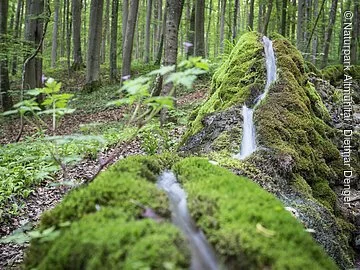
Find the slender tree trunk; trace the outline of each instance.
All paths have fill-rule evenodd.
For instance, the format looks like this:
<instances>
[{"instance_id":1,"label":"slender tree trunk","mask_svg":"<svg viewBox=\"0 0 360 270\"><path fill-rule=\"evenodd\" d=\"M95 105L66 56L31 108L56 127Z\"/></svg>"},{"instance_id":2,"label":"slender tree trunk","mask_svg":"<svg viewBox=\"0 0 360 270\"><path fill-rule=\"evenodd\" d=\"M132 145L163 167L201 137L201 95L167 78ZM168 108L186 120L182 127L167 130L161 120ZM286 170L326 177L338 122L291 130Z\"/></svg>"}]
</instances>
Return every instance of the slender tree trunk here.
<instances>
[{"instance_id":1,"label":"slender tree trunk","mask_svg":"<svg viewBox=\"0 0 360 270\"><path fill-rule=\"evenodd\" d=\"M250 9L248 21L248 28L251 30L253 30L254 14L254 6L255 0L250 0Z\"/></svg>"},{"instance_id":2,"label":"slender tree trunk","mask_svg":"<svg viewBox=\"0 0 360 270\"><path fill-rule=\"evenodd\" d=\"M152 13L152 0L147 0L147 5L146 18L145 37L145 54L144 61L145 63L149 63L150 59L150 44L151 30L150 32Z\"/></svg>"},{"instance_id":3,"label":"slender tree trunk","mask_svg":"<svg viewBox=\"0 0 360 270\"><path fill-rule=\"evenodd\" d=\"M54 22L53 31L52 42L51 61L51 68L55 68L56 66L57 57L58 39L58 35L59 17L59 7L60 9L59 3L60 5L59 0L55 0L54 5Z\"/></svg>"},{"instance_id":4,"label":"slender tree trunk","mask_svg":"<svg viewBox=\"0 0 360 270\"><path fill-rule=\"evenodd\" d=\"M21 25L22 19L23 7L24 3L23 0L18 0L17 3L16 13L15 20L15 25L14 34L13 36L16 43L18 43L17 39L20 37ZM16 55L14 55L12 61L12 74L15 75L17 70L17 59L18 59Z\"/></svg>"},{"instance_id":5,"label":"slender tree trunk","mask_svg":"<svg viewBox=\"0 0 360 270\"><path fill-rule=\"evenodd\" d=\"M109 17L110 11L110 0L106 0L105 10L105 14L107 14L103 17L105 17L103 30L103 34L101 46L101 62L102 64L105 63L106 59L106 45L107 41L109 24L110 24L109 20L110 16Z\"/></svg>"},{"instance_id":6,"label":"slender tree trunk","mask_svg":"<svg viewBox=\"0 0 360 270\"><path fill-rule=\"evenodd\" d=\"M220 52L223 53L224 51L224 38L225 28L226 10L226 4L227 0L221 0L221 11L220 28Z\"/></svg>"},{"instance_id":7,"label":"slender tree trunk","mask_svg":"<svg viewBox=\"0 0 360 270\"><path fill-rule=\"evenodd\" d=\"M235 0L234 8L233 21L232 38L233 42L235 42L238 30L237 28L238 24L237 21L239 10L239 0Z\"/></svg>"},{"instance_id":8,"label":"slender tree trunk","mask_svg":"<svg viewBox=\"0 0 360 270\"><path fill-rule=\"evenodd\" d=\"M324 67L327 65L328 61L329 52L330 48L330 44L332 36L334 24L335 24L336 16L336 12L337 8L338 0L333 0L332 3L329 18L329 22L325 36L325 41L323 55L322 67Z\"/></svg>"},{"instance_id":9,"label":"slender tree trunk","mask_svg":"<svg viewBox=\"0 0 360 270\"><path fill-rule=\"evenodd\" d=\"M72 69L74 70L78 70L83 68L84 66L82 55L81 42L81 8L82 10L81 0L72 0L72 10L73 32L73 54L74 60L72 65Z\"/></svg>"},{"instance_id":10,"label":"slender tree trunk","mask_svg":"<svg viewBox=\"0 0 360 270\"><path fill-rule=\"evenodd\" d=\"M296 29L296 25L297 25L296 21L295 17L296 19L296 0L292 0L292 16L293 20L291 26L291 40L293 43L295 39Z\"/></svg>"},{"instance_id":11,"label":"slender tree trunk","mask_svg":"<svg viewBox=\"0 0 360 270\"><path fill-rule=\"evenodd\" d=\"M257 30L258 32L262 32L264 20L263 16L264 12L264 4L260 3L259 2L258 18L258 23Z\"/></svg>"},{"instance_id":12,"label":"slender tree trunk","mask_svg":"<svg viewBox=\"0 0 360 270\"><path fill-rule=\"evenodd\" d=\"M100 83L100 54L102 34L103 8L104 2L103 0L92 0L90 10L90 19L88 39L87 65L87 70L85 90L88 91L92 91L99 87Z\"/></svg>"},{"instance_id":13,"label":"slender tree trunk","mask_svg":"<svg viewBox=\"0 0 360 270\"><path fill-rule=\"evenodd\" d=\"M117 75L117 45L118 25L118 14L119 0L112 0L112 8L111 25L111 29L110 50L110 80L111 82L115 82L118 80Z\"/></svg>"},{"instance_id":14,"label":"slender tree trunk","mask_svg":"<svg viewBox=\"0 0 360 270\"><path fill-rule=\"evenodd\" d=\"M43 32L43 18L38 17L43 13L44 9L44 0L27 0L26 5L26 12L25 35L25 39L31 48L36 49L40 44ZM25 78L24 82L25 88L30 89L38 88L42 87L42 57L39 56L29 61L25 68ZM40 54L42 51L40 49Z\"/></svg>"},{"instance_id":15,"label":"slender tree trunk","mask_svg":"<svg viewBox=\"0 0 360 270\"><path fill-rule=\"evenodd\" d=\"M178 35L180 22L182 14L183 4L183 0L167 0L167 7L166 32L165 36L164 49L165 54L163 63L165 67L166 66L176 65L177 60L178 46ZM172 87L174 86L170 83L163 85L162 91L162 95L166 96L169 95L176 95L175 93L171 93ZM162 110L161 115L161 122L163 125L166 121L166 110Z\"/></svg>"},{"instance_id":16,"label":"slender tree trunk","mask_svg":"<svg viewBox=\"0 0 360 270\"><path fill-rule=\"evenodd\" d=\"M71 58L71 40L72 26L72 22L70 14L70 0L68 0L66 4L67 4L67 9L66 7L67 12L66 15L66 49L67 65L68 73L70 76Z\"/></svg>"},{"instance_id":17,"label":"slender tree trunk","mask_svg":"<svg viewBox=\"0 0 360 270\"><path fill-rule=\"evenodd\" d=\"M305 0L298 0L298 7L297 26L297 32L296 36L297 42L297 48L302 51L303 50L304 42L303 38L304 24L304 6Z\"/></svg>"},{"instance_id":18,"label":"slender tree trunk","mask_svg":"<svg viewBox=\"0 0 360 270\"><path fill-rule=\"evenodd\" d=\"M166 29L167 11L167 9L165 9L164 14L162 27L160 41L157 54L156 60L154 64L156 65L160 65L162 57L163 50L164 46L164 41Z\"/></svg>"},{"instance_id":19,"label":"slender tree trunk","mask_svg":"<svg viewBox=\"0 0 360 270\"><path fill-rule=\"evenodd\" d=\"M157 22L158 26L156 35L157 47L156 46L157 52L160 46L161 37L163 32L163 26L162 28L163 22L163 2L162 0L158 0L158 5Z\"/></svg>"},{"instance_id":20,"label":"slender tree trunk","mask_svg":"<svg viewBox=\"0 0 360 270\"><path fill-rule=\"evenodd\" d=\"M60 56L63 57L65 56L66 45L65 40L66 42L66 16L67 12L66 7L67 9L67 2L70 0L65 0L63 1L62 18L62 22L61 20L62 28L61 36L60 49Z\"/></svg>"},{"instance_id":21,"label":"slender tree trunk","mask_svg":"<svg viewBox=\"0 0 360 270\"><path fill-rule=\"evenodd\" d=\"M130 4L129 12L126 30L124 46L123 52L122 67L122 81L126 80L131 74L131 58L133 49L133 45L135 33L135 29L137 18L139 2L139 0L132 0Z\"/></svg>"},{"instance_id":22,"label":"slender tree trunk","mask_svg":"<svg viewBox=\"0 0 360 270\"><path fill-rule=\"evenodd\" d=\"M268 26L269 24L272 11L273 4L273 0L269 0L268 3L267 11L264 23L264 27L262 33L265 35L267 35Z\"/></svg>"},{"instance_id":23,"label":"slender tree trunk","mask_svg":"<svg viewBox=\"0 0 360 270\"><path fill-rule=\"evenodd\" d=\"M126 34L127 25L128 21L129 5L129 1L127 0L123 0L122 19L122 50L124 50L124 46Z\"/></svg>"},{"instance_id":24,"label":"slender tree trunk","mask_svg":"<svg viewBox=\"0 0 360 270\"><path fill-rule=\"evenodd\" d=\"M208 58L210 55L210 38L211 22L213 18L212 17L213 4L213 0L210 0L209 7L208 22L206 34L205 49L205 54Z\"/></svg>"},{"instance_id":25,"label":"slender tree trunk","mask_svg":"<svg viewBox=\"0 0 360 270\"><path fill-rule=\"evenodd\" d=\"M287 13L287 1L289 0L282 0L282 4L281 21L281 34L284 36L286 36L286 25L287 21L286 23Z\"/></svg>"},{"instance_id":26,"label":"slender tree trunk","mask_svg":"<svg viewBox=\"0 0 360 270\"><path fill-rule=\"evenodd\" d=\"M312 62L315 66L316 62L317 53L318 43L318 36L316 33L314 37L313 35L312 48ZM315 17L317 21L318 15L318 0L314 0L313 17L314 19ZM308 39L311 40L311 37Z\"/></svg>"},{"instance_id":27,"label":"slender tree trunk","mask_svg":"<svg viewBox=\"0 0 360 270\"><path fill-rule=\"evenodd\" d=\"M7 110L11 109L12 105L12 101L8 91L10 87L9 80L8 60L6 55L0 55L0 104L3 110ZM8 14L9 0L2 0L0 3L0 44L1 52L7 52L6 46L7 24Z\"/></svg>"},{"instance_id":28,"label":"slender tree trunk","mask_svg":"<svg viewBox=\"0 0 360 270\"><path fill-rule=\"evenodd\" d=\"M205 44L204 37L205 32L204 34L205 8L205 0L196 0L195 13L195 55L204 57L205 55L205 49L204 42Z\"/></svg>"},{"instance_id":29,"label":"slender tree trunk","mask_svg":"<svg viewBox=\"0 0 360 270\"><path fill-rule=\"evenodd\" d=\"M187 38L187 42L189 43L187 49L187 57L194 56L195 33L196 13L196 8L194 4L191 9L189 26L189 30Z\"/></svg>"}]
</instances>

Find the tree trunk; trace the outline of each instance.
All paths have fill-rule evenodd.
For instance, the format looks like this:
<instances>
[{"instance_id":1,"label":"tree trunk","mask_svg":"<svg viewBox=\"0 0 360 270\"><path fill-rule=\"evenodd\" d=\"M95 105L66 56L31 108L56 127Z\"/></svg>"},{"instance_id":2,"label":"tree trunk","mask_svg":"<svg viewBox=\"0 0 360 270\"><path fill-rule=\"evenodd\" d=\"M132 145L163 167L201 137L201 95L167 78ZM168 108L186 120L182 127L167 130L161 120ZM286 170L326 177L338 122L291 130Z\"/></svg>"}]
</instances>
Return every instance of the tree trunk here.
<instances>
[{"instance_id":1,"label":"tree trunk","mask_svg":"<svg viewBox=\"0 0 360 270\"><path fill-rule=\"evenodd\" d=\"M21 27L22 17L23 6L24 4L23 0L18 0L17 5L15 20L14 38L15 41L18 42L17 40L20 36ZM18 59L14 54L12 61L12 74L15 75L17 70L17 59Z\"/></svg>"},{"instance_id":2,"label":"tree trunk","mask_svg":"<svg viewBox=\"0 0 360 270\"><path fill-rule=\"evenodd\" d=\"M123 0L122 15L122 50L124 50L124 46L126 34L127 25L128 21L129 5L129 1L127 0Z\"/></svg>"},{"instance_id":3,"label":"tree trunk","mask_svg":"<svg viewBox=\"0 0 360 270\"><path fill-rule=\"evenodd\" d=\"M71 58L71 41L72 25L72 21L70 17L70 0L68 0L66 3L67 6L66 11L67 9L66 18L66 49L67 67L69 76L70 76Z\"/></svg>"},{"instance_id":4,"label":"tree trunk","mask_svg":"<svg viewBox=\"0 0 360 270\"><path fill-rule=\"evenodd\" d=\"M73 54L74 60L72 65L72 69L74 70L78 70L83 68L84 66L82 55L81 42L81 8L82 10L81 0L72 0L72 10L73 32Z\"/></svg>"},{"instance_id":5,"label":"tree trunk","mask_svg":"<svg viewBox=\"0 0 360 270\"><path fill-rule=\"evenodd\" d=\"M237 28L238 24L237 26L237 21L239 10L239 0L235 0L234 10L233 19L232 39L234 43L237 35L238 30Z\"/></svg>"},{"instance_id":6,"label":"tree trunk","mask_svg":"<svg viewBox=\"0 0 360 270\"><path fill-rule=\"evenodd\" d=\"M1 106L4 111L11 109L12 105L12 101L10 96L8 92L10 87L9 82L8 60L5 55L0 55L0 102ZM6 52L6 46L7 24L8 14L9 0L2 0L0 3L0 44L1 52Z\"/></svg>"},{"instance_id":7,"label":"tree trunk","mask_svg":"<svg viewBox=\"0 0 360 270\"><path fill-rule=\"evenodd\" d=\"M130 4L130 5L127 24L125 38L123 51L122 68L122 76L121 80L123 81L127 79L131 74L131 59L133 48L134 37L138 11L139 1L140 0L132 0Z\"/></svg>"},{"instance_id":8,"label":"tree trunk","mask_svg":"<svg viewBox=\"0 0 360 270\"><path fill-rule=\"evenodd\" d=\"M228 0L221 0L221 11L220 28L220 52L223 53L224 51L224 38L225 26L226 8L226 1Z\"/></svg>"},{"instance_id":9,"label":"tree trunk","mask_svg":"<svg viewBox=\"0 0 360 270\"><path fill-rule=\"evenodd\" d=\"M316 63L317 52L318 44L318 36L316 33L314 37L313 35L312 46L312 59L311 59L313 64L315 65ZM313 17L314 19L315 17L317 21L318 19L318 0L314 0ZM311 40L311 37L308 39Z\"/></svg>"},{"instance_id":10,"label":"tree trunk","mask_svg":"<svg viewBox=\"0 0 360 270\"><path fill-rule=\"evenodd\" d=\"M165 9L163 20L161 34L160 41L157 54L156 60L154 64L156 65L160 65L162 57L163 50L164 46L164 38L166 30L167 11L166 9Z\"/></svg>"},{"instance_id":11,"label":"tree trunk","mask_svg":"<svg viewBox=\"0 0 360 270\"><path fill-rule=\"evenodd\" d=\"M25 35L25 39L31 48L36 49L40 44L43 32L43 18L38 17L43 13L44 9L44 0L27 0L26 5L26 10ZM25 77L24 84L25 88L30 89L38 88L42 87L42 57L37 56L33 59L29 61L25 68ZM40 49L40 53L43 51Z\"/></svg>"},{"instance_id":12,"label":"tree trunk","mask_svg":"<svg viewBox=\"0 0 360 270\"><path fill-rule=\"evenodd\" d=\"M297 26L297 32L296 36L297 42L297 48L301 51L303 50L304 42L303 38L304 24L304 1L306 0L298 0L298 7Z\"/></svg>"},{"instance_id":13,"label":"tree trunk","mask_svg":"<svg viewBox=\"0 0 360 270\"><path fill-rule=\"evenodd\" d=\"M101 63L104 64L106 60L106 45L108 37L109 20L110 16L109 17L110 9L110 0L106 0L105 14L106 14L104 22L103 33L102 41L101 46Z\"/></svg>"},{"instance_id":14,"label":"tree trunk","mask_svg":"<svg viewBox=\"0 0 360 270\"><path fill-rule=\"evenodd\" d=\"M205 13L204 15L205 7L205 0L196 0L195 13L195 47L194 45L195 52L195 56L200 56L204 57L205 56L204 35L204 27Z\"/></svg>"},{"instance_id":15,"label":"tree trunk","mask_svg":"<svg viewBox=\"0 0 360 270\"><path fill-rule=\"evenodd\" d=\"M253 30L254 13L254 5L255 1L254 0L250 0L250 9L248 21L248 28L251 30Z\"/></svg>"},{"instance_id":16,"label":"tree trunk","mask_svg":"<svg viewBox=\"0 0 360 270\"><path fill-rule=\"evenodd\" d=\"M281 34L284 36L286 36L286 26L287 10L287 1L289 0L283 0L282 3L281 21Z\"/></svg>"},{"instance_id":17,"label":"tree trunk","mask_svg":"<svg viewBox=\"0 0 360 270\"><path fill-rule=\"evenodd\" d=\"M111 26L111 30L110 51L110 80L111 82L115 82L118 80L117 75L117 45L118 25L118 14L119 0L112 0L112 7Z\"/></svg>"},{"instance_id":18,"label":"tree trunk","mask_svg":"<svg viewBox=\"0 0 360 270\"><path fill-rule=\"evenodd\" d=\"M293 18L291 25L291 40L293 43L295 39L296 27L297 23L296 25L296 0L292 0L292 20Z\"/></svg>"},{"instance_id":19,"label":"tree trunk","mask_svg":"<svg viewBox=\"0 0 360 270\"><path fill-rule=\"evenodd\" d=\"M213 0L210 0L209 6L208 23L206 33L205 39L206 37L205 46L205 56L208 57L210 56L210 46L209 41L210 43L210 37L211 23L213 18L212 17L213 4Z\"/></svg>"},{"instance_id":20,"label":"tree trunk","mask_svg":"<svg viewBox=\"0 0 360 270\"><path fill-rule=\"evenodd\" d=\"M57 55L58 39L58 35L59 17L59 7L60 9L59 3L60 5L59 0L55 0L54 5L54 22L53 31L52 42L51 61L51 68L55 68L56 67Z\"/></svg>"},{"instance_id":21,"label":"tree trunk","mask_svg":"<svg viewBox=\"0 0 360 270\"><path fill-rule=\"evenodd\" d=\"M164 66L168 66L175 65L177 61L178 45L178 34L180 22L182 14L183 4L183 0L167 0L167 7L166 5L167 10L166 29L165 39L164 46L164 63L163 61ZM175 93L170 93L173 87L174 86L170 83L163 85L162 91L162 95L166 96L170 94L174 94ZM166 110L162 110L161 115L161 122L163 125L166 121Z\"/></svg>"},{"instance_id":22,"label":"tree trunk","mask_svg":"<svg viewBox=\"0 0 360 270\"><path fill-rule=\"evenodd\" d=\"M145 36L145 52L144 61L146 64L149 63L150 59L150 48L151 26L152 4L152 0L147 0L147 6L146 17Z\"/></svg>"},{"instance_id":23,"label":"tree trunk","mask_svg":"<svg viewBox=\"0 0 360 270\"><path fill-rule=\"evenodd\" d=\"M329 18L329 22L325 35L325 41L323 55L322 68L323 68L327 65L328 61L329 52L330 48L330 44L332 36L334 24L335 24L336 16L336 12L337 8L338 0L333 0L332 3Z\"/></svg>"},{"instance_id":24,"label":"tree trunk","mask_svg":"<svg viewBox=\"0 0 360 270\"><path fill-rule=\"evenodd\" d=\"M102 24L103 10L104 0L92 0L90 10L90 19L88 41L87 64L87 70L85 90L88 91L92 91L99 87L100 83L100 54L102 34Z\"/></svg>"},{"instance_id":25,"label":"tree trunk","mask_svg":"<svg viewBox=\"0 0 360 270\"><path fill-rule=\"evenodd\" d=\"M273 0L269 0L268 3L267 11L264 23L264 27L262 33L265 35L267 35L268 26L270 19L272 11L273 4Z\"/></svg>"}]
</instances>

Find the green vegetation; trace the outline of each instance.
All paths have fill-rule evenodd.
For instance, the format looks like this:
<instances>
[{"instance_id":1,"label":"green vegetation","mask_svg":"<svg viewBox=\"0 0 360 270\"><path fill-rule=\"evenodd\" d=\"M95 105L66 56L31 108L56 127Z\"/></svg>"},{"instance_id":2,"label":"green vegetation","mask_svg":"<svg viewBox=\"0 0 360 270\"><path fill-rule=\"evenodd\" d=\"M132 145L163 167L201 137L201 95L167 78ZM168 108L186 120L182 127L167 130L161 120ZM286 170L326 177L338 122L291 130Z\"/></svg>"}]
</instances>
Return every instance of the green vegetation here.
<instances>
[{"instance_id":1,"label":"green vegetation","mask_svg":"<svg viewBox=\"0 0 360 270\"><path fill-rule=\"evenodd\" d=\"M176 157L171 159L169 155L148 157L130 157L115 164L86 187L79 188L70 193L61 204L51 211L43 215L39 228L41 231L54 227L61 232L53 241L33 240L27 257L26 268L46 269L63 268L71 264L72 269L77 269L80 265L88 269L97 269L101 266L111 269L138 269L143 267L153 269L188 269L189 257L184 240L175 227L168 221L169 217L168 203L166 195L156 187L155 182L159 173L166 168L173 168L188 194L188 204L192 215L198 225L204 232L222 261L230 270L239 268L256 269L267 267L275 269L336 269L334 264L298 222L286 211L278 200L248 179L236 176L227 170L210 164L207 159L191 158L180 160ZM165 219L159 224L152 220L144 218L140 205L150 208ZM292 256L292 260L288 260L288 256ZM65 227L60 224L70 224Z\"/></svg>"}]
</instances>

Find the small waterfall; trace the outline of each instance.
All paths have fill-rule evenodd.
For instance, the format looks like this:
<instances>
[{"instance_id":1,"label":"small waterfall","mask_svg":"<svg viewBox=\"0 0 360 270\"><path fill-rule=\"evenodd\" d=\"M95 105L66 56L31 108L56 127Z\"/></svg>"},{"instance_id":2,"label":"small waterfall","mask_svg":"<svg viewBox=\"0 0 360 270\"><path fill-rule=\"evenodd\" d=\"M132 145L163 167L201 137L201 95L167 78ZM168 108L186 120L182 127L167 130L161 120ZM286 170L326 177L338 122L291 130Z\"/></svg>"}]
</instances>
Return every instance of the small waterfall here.
<instances>
[{"instance_id":1,"label":"small waterfall","mask_svg":"<svg viewBox=\"0 0 360 270\"><path fill-rule=\"evenodd\" d=\"M159 178L157 183L159 188L166 192L170 201L170 207L174 224L179 227L186 237L189 242L192 258L191 265L191 269L196 270L215 270L219 269L215 255L211 247L207 241L202 231L197 228L187 209L186 194L177 181L176 176L171 172L164 172Z\"/></svg>"},{"instance_id":2,"label":"small waterfall","mask_svg":"<svg viewBox=\"0 0 360 270\"><path fill-rule=\"evenodd\" d=\"M249 108L245 105L243 107L243 134L241 146L241 150L239 154L235 155L235 158L244 159L249 156L256 151L256 137L255 126L253 120L253 115L254 111L259 104L265 97L269 89L271 84L276 80L276 63L275 56L271 40L264 36L262 40L263 40L266 61L267 79L265 87L264 92L255 99L255 105L253 109Z\"/></svg>"}]
</instances>

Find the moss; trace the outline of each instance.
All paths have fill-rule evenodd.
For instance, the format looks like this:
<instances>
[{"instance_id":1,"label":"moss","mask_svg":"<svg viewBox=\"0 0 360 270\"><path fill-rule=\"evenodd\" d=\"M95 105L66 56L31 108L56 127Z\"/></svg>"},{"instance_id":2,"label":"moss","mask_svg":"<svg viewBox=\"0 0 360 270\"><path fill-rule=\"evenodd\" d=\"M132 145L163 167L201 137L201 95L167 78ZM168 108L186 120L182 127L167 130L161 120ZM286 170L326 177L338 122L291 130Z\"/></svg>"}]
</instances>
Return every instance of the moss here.
<instances>
[{"instance_id":1,"label":"moss","mask_svg":"<svg viewBox=\"0 0 360 270\"><path fill-rule=\"evenodd\" d=\"M196 158L189 158L178 163L173 167L179 179L188 193L188 203L192 216L196 218L196 221L229 269L262 269L266 268L273 269L337 269L334 263L325 255L323 251L305 231L301 224L297 222L278 200L272 195L264 191L251 181L245 178L236 176L224 169L210 164L206 159Z\"/></svg>"},{"instance_id":2,"label":"moss","mask_svg":"<svg viewBox=\"0 0 360 270\"><path fill-rule=\"evenodd\" d=\"M343 66L341 65L331 65L333 66L328 66L324 68L321 72L323 76L324 79L330 81L330 82L332 85L336 85L338 82L342 80L344 72Z\"/></svg>"},{"instance_id":3,"label":"moss","mask_svg":"<svg viewBox=\"0 0 360 270\"><path fill-rule=\"evenodd\" d=\"M295 188L295 190L297 190L303 193L304 194L308 195L310 198L313 194L312 195L312 190L311 188L304 178L300 175L299 174L295 174L294 176L294 180L293 180L292 184Z\"/></svg>"},{"instance_id":4,"label":"moss","mask_svg":"<svg viewBox=\"0 0 360 270\"><path fill-rule=\"evenodd\" d=\"M236 128L236 127L229 131L225 131L218 136L214 141L211 146L213 150L217 151L224 150L231 152L236 152L240 150L239 147L239 142L241 141L242 135L242 130L239 128Z\"/></svg>"},{"instance_id":5,"label":"moss","mask_svg":"<svg viewBox=\"0 0 360 270\"><path fill-rule=\"evenodd\" d=\"M75 270L80 265L87 265L85 269L99 269L98 266L102 263L106 265L105 269L119 269L118 261L125 262L122 266L126 269L139 269L134 265L143 265L155 269L166 269L165 265L160 267L161 260L157 256L169 257L176 269L183 265L185 253L173 245L169 247L167 256L161 249L164 245L168 246L170 242L182 245L177 231L171 223L156 224L151 221L142 220L143 209L138 205L149 207L161 216L169 217L167 196L159 190L154 183L159 173L176 158L166 160L166 154L159 157L131 157L119 162L101 174L89 185L75 190L65 197L62 203L49 212L43 214L39 227L42 230L53 226L62 232L56 241L50 243L46 242L33 241L27 257L27 268L31 268L37 266L41 269L63 269L64 264L73 265ZM140 241L148 245L151 238L155 241L152 249L139 255L135 253L141 248L135 244ZM60 223L71 222L70 228L61 228ZM125 242L121 242L122 237L126 238Z\"/></svg>"},{"instance_id":6,"label":"moss","mask_svg":"<svg viewBox=\"0 0 360 270\"><path fill-rule=\"evenodd\" d=\"M201 130L203 126L202 121L206 115L211 113L225 110L235 104L243 104L251 96L251 92L257 89L259 85L264 85L266 73L263 56L263 46L260 41L261 35L255 32L250 32L241 36L240 40L234 48L229 57L218 69L213 76L211 91L212 95L196 112L196 119L190 123L189 128L183 139L183 143L188 138ZM195 118L193 113L190 119Z\"/></svg>"},{"instance_id":7,"label":"moss","mask_svg":"<svg viewBox=\"0 0 360 270\"><path fill-rule=\"evenodd\" d=\"M321 76L321 71L312 63L308 61L305 61L305 70L307 73L311 73L317 76Z\"/></svg>"}]
</instances>

